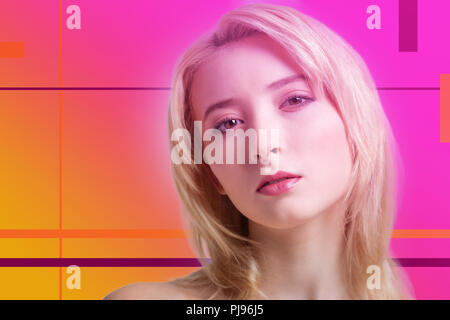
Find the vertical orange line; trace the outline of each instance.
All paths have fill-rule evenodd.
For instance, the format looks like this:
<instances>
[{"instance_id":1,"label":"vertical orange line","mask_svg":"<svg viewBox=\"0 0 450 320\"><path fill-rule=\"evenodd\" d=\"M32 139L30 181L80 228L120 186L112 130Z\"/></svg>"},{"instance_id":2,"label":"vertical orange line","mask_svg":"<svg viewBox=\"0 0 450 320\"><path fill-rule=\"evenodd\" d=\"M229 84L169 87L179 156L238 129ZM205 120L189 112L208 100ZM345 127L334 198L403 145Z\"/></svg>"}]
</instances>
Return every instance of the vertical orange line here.
<instances>
[{"instance_id":1,"label":"vertical orange line","mask_svg":"<svg viewBox=\"0 0 450 320\"><path fill-rule=\"evenodd\" d=\"M440 74L440 143L450 143L450 74Z\"/></svg>"},{"instance_id":2,"label":"vertical orange line","mask_svg":"<svg viewBox=\"0 0 450 320\"><path fill-rule=\"evenodd\" d=\"M59 151L59 230L62 230L62 92L63 91L59 90ZM62 0L59 0L59 9L60 13L59 18L59 81L59 87L62 87ZM62 268L60 265L59 270L59 300L62 300ZM62 258L62 238L60 234L59 239L59 258Z\"/></svg>"}]
</instances>

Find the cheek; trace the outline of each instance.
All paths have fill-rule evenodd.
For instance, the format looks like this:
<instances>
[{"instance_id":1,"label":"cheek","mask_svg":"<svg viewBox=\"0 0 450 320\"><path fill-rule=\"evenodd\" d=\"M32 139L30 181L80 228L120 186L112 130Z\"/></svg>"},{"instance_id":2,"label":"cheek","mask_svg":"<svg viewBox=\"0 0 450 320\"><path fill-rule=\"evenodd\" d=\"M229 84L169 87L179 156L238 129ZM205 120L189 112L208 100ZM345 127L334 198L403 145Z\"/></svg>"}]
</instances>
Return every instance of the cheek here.
<instances>
[{"instance_id":1,"label":"cheek","mask_svg":"<svg viewBox=\"0 0 450 320\"><path fill-rule=\"evenodd\" d=\"M236 169L236 165L229 165L225 164L211 164L210 167L212 172L224 189L228 192L232 190L236 190L237 187L238 189L240 184L239 181L239 174Z\"/></svg>"},{"instance_id":2,"label":"cheek","mask_svg":"<svg viewBox=\"0 0 450 320\"><path fill-rule=\"evenodd\" d=\"M337 192L341 192L344 188L350 176L352 164L351 153L347 140L344 126L339 116L333 113L321 121L320 125L311 130L311 134L308 147L306 145L305 156L308 160L308 166L305 170L309 169L313 180L320 192L326 192L330 193ZM308 174L307 170L304 174Z\"/></svg>"},{"instance_id":3,"label":"cheek","mask_svg":"<svg viewBox=\"0 0 450 320\"><path fill-rule=\"evenodd\" d=\"M221 144L223 148L220 148L220 144L216 144L214 150L213 155L218 159L222 159L222 164L216 163L210 165L211 170L222 185L227 190L236 190L242 187L242 180L245 175L247 166L245 165L249 160L247 155L248 151L248 144L240 146L237 142L237 138L227 138L225 135L221 138L217 138L222 140ZM209 141L203 143L203 151L207 145L212 143ZM227 157L230 162L227 165ZM241 160L245 163L240 163Z\"/></svg>"}]
</instances>

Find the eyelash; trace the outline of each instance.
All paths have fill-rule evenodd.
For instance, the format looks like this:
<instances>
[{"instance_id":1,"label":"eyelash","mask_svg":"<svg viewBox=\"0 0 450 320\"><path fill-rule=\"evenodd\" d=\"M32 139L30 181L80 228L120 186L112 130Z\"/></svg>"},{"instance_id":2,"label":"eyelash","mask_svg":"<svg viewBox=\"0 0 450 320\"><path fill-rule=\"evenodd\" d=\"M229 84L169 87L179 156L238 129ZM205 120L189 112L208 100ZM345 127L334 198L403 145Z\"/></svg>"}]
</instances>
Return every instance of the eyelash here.
<instances>
[{"instance_id":1,"label":"eyelash","mask_svg":"<svg viewBox=\"0 0 450 320\"><path fill-rule=\"evenodd\" d=\"M314 100L315 99L304 96L298 95L292 95L287 98L283 104L283 105L290 100L295 98L299 98L304 100L305 102L299 104L302 106L309 102L314 101ZM234 120L238 120L231 116L228 116L218 123L214 128L219 130L223 132L223 131L219 129L221 125L226 123L229 121ZM240 121L239 119L238 121Z\"/></svg>"}]
</instances>

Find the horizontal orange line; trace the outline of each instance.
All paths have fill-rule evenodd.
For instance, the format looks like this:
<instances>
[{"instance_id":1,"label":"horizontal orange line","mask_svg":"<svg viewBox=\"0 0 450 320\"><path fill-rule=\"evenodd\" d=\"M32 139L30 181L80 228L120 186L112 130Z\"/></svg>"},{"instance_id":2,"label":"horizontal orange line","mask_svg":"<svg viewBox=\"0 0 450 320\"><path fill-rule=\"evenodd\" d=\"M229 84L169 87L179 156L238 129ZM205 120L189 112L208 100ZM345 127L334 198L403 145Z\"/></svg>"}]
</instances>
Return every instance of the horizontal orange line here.
<instances>
[{"instance_id":1,"label":"horizontal orange line","mask_svg":"<svg viewBox=\"0 0 450 320\"><path fill-rule=\"evenodd\" d=\"M16 229L12 230L8 229L0 230L0 238L148 238L152 239L161 238L186 238L187 230L179 229L98 229L69 229L64 230L52 229L46 229L42 230L34 229ZM392 238L450 238L450 229L395 229L392 234Z\"/></svg>"},{"instance_id":2,"label":"horizontal orange line","mask_svg":"<svg viewBox=\"0 0 450 320\"><path fill-rule=\"evenodd\" d=\"M0 58L23 58L24 56L24 42L0 42Z\"/></svg>"},{"instance_id":3,"label":"horizontal orange line","mask_svg":"<svg viewBox=\"0 0 450 320\"><path fill-rule=\"evenodd\" d=\"M122 230L116 229L108 230L78 229L65 230L51 229L43 230L26 229L22 230L0 230L0 238L186 238L185 231L181 229L128 229Z\"/></svg>"},{"instance_id":4,"label":"horizontal orange line","mask_svg":"<svg viewBox=\"0 0 450 320\"><path fill-rule=\"evenodd\" d=\"M392 238L450 238L450 229L395 229L392 234Z\"/></svg>"}]
</instances>

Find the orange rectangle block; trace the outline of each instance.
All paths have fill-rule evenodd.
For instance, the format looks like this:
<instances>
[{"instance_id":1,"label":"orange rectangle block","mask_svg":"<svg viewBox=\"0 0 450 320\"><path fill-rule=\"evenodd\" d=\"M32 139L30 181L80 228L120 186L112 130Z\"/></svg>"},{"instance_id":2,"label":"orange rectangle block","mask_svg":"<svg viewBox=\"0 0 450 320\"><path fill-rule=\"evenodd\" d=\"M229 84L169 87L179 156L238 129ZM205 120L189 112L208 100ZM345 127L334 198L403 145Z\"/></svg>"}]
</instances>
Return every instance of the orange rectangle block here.
<instances>
[{"instance_id":1,"label":"orange rectangle block","mask_svg":"<svg viewBox=\"0 0 450 320\"><path fill-rule=\"evenodd\" d=\"M441 74L440 77L440 142L444 142L449 143L450 141L450 74Z\"/></svg>"},{"instance_id":2,"label":"orange rectangle block","mask_svg":"<svg viewBox=\"0 0 450 320\"><path fill-rule=\"evenodd\" d=\"M427 239L436 238L450 238L450 229L395 229L392 233L392 238L404 238L402 239L411 238L429 238Z\"/></svg>"},{"instance_id":3,"label":"orange rectangle block","mask_svg":"<svg viewBox=\"0 0 450 320\"><path fill-rule=\"evenodd\" d=\"M23 58L24 56L24 42L0 42L0 58Z\"/></svg>"}]
</instances>

